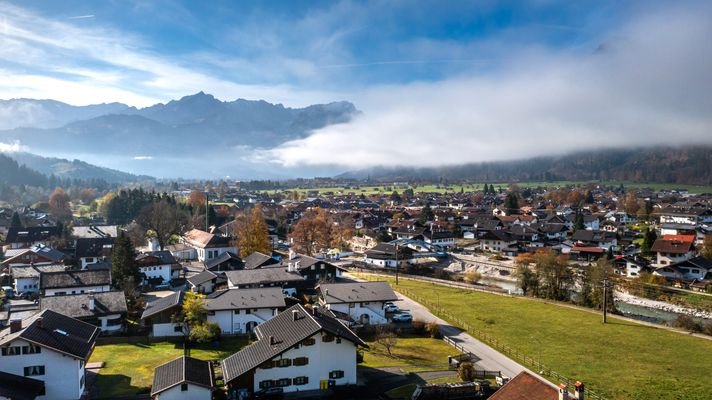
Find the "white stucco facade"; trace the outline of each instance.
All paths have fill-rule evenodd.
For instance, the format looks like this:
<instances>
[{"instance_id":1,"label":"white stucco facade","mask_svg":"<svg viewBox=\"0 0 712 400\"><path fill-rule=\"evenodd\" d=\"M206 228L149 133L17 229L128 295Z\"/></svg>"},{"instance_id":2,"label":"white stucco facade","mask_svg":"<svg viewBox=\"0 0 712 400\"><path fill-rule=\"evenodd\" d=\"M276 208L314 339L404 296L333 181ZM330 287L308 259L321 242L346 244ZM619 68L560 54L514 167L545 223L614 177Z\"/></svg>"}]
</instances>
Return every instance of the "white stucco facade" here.
<instances>
[{"instance_id":1,"label":"white stucco facade","mask_svg":"<svg viewBox=\"0 0 712 400\"><path fill-rule=\"evenodd\" d=\"M375 302L370 302L343 303L333 304L325 304L326 308L336 312L339 312L350 315L352 319L358 323L367 324L382 324L389 323L385 315L384 302L379 301Z\"/></svg>"},{"instance_id":2,"label":"white stucco facade","mask_svg":"<svg viewBox=\"0 0 712 400\"><path fill-rule=\"evenodd\" d=\"M26 376L25 372L26 367L43 367L44 371L43 375L26 375L29 378L45 381L45 395L36 399L61 400L79 399L82 395L85 387L85 369L84 361L62 354L46 347L42 347L39 353L0 356L0 371L20 376ZM28 342L21 340L12 341L9 346L29 346ZM35 368L35 373L40 372Z\"/></svg>"},{"instance_id":3,"label":"white stucco facade","mask_svg":"<svg viewBox=\"0 0 712 400\"><path fill-rule=\"evenodd\" d=\"M152 326L152 335L155 337L168 337L183 336L183 332L180 324L170 323L154 323Z\"/></svg>"},{"instance_id":4,"label":"white stucco facade","mask_svg":"<svg viewBox=\"0 0 712 400\"><path fill-rule=\"evenodd\" d=\"M210 389L192 384L186 382L185 386L180 384L172 387L162 392L155 395L155 400L210 400L212 397L212 393Z\"/></svg>"},{"instance_id":5,"label":"white stucco facade","mask_svg":"<svg viewBox=\"0 0 712 400\"><path fill-rule=\"evenodd\" d=\"M293 348L272 360L290 359L292 365L287 367L257 368L254 374L254 385L253 390L257 391L264 387L264 382L279 383L279 380L289 380L289 385L283 385L271 384L271 386L281 386L285 392L316 390L328 385L328 380L333 380L335 385L356 384L357 346L348 340L331 337L331 341L324 341L321 332L311 337L315 340L313 345L300 344L298 349ZM304 357L308 360L306 365L294 365L294 360ZM307 377L306 384L297 384L300 377ZM333 372L338 372L338 377L343 373L343 377L335 378Z\"/></svg>"},{"instance_id":6,"label":"white stucco facade","mask_svg":"<svg viewBox=\"0 0 712 400\"><path fill-rule=\"evenodd\" d=\"M169 282L172 277L172 269L170 264L165 264L161 265L140 267L140 272L146 275L146 279L161 278L163 282Z\"/></svg>"},{"instance_id":7,"label":"white stucco facade","mask_svg":"<svg viewBox=\"0 0 712 400\"><path fill-rule=\"evenodd\" d=\"M71 294L75 294L88 293L92 290L94 293L105 292L110 291L110 285L85 286L73 288L49 288L44 290L44 296L66 295Z\"/></svg>"},{"instance_id":8,"label":"white stucco facade","mask_svg":"<svg viewBox=\"0 0 712 400\"><path fill-rule=\"evenodd\" d=\"M268 308L255 309L217 310L212 313L209 313L207 318L209 322L217 323L220 327L222 332L226 334L236 334L238 335L250 333L254 327L269 320L277 314L277 310Z\"/></svg>"},{"instance_id":9,"label":"white stucco facade","mask_svg":"<svg viewBox=\"0 0 712 400\"><path fill-rule=\"evenodd\" d=\"M237 248L233 246L223 247L196 248L198 260L204 262L218 257L224 253L228 252L237 253Z\"/></svg>"},{"instance_id":10,"label":"white stucco facade","mask_svg":"<svg viewBox=\"0 0 712 400\"><path fill-rule=\"evenodd\" d=\"M20 278L14 279L14 286L16 293L23 292L39 292L39 277L31 277L27 278Z\"/></svg>"}]
</instances>

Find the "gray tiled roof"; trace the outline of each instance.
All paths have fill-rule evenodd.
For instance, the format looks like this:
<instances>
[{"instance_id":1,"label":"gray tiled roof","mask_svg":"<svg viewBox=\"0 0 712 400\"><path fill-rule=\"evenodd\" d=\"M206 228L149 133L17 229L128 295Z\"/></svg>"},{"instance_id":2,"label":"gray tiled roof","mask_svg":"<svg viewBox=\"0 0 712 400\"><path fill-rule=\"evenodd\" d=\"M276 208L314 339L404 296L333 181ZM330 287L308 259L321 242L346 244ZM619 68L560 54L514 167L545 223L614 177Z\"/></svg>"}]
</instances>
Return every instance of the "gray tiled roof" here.
<instances>
[{"instance_id":1,"label":"gray tiled roof","mask_svg":"<svg viewBox=\"0 0 712 400\"><path fill-rule=\"evenodd\" d=\"M301 281L305 279L300 274L286 271L286 268L282 267L263 267L265 268L239 270L235 271L227 271L225 274L229 281L234 285L248 285L285 282Z\"/></svg>"},{"instance_id":2,"label":"gray tiled roof","mask_svg":"<svg viewBox=\"0 0 712 400\"><path fill-rule=\"evenodd\" d=\"M308 310L299 304L291 307L270 320L259 325L254 329L259 340L240 350L222 361L222 369L225 383L228 383L257 367L261 364L290 349L295 345L321 331L325 331L333 335L350 341L358 345L367 346L360 338L345 325L337 320L328 310L316 309Z\"/></svg>"},{"instance_id":3,"label":"gray tiled roof","mask_svg":"<svg viewBox=\"0 0 712 400\"><path fill-rule=\"evenodd\" d=\"M144 319L176 306L182 305L184 296L184 292L180 291L159 299L158 299L147 304L145 309L140 319Z\"/></svg>"},{"instance_id":4,"label":"gray tiled roof","mask_svg":"<svg viewBox=\"0 0 712 400\"><path fill-rule=\"evenodd\" d=\"M179 384L188 383L212 389L214 388L213 370L210 362L197 359L190 357L183 356L155 368L153 384L151 390L151 397Z\"/></svg>"},{"instance_id":5,"label":"gray tiled roof","mask_svg":"<svg viewBox=\"0 0 712 400\"><path fill-rule=\"evenodd\" d=\"M286 306L283 293L280 287L273 287L271 288L239 289L232 289L216 291L206 297L206 309L211 311L220 310L249 309L266 308L282 308Z\"/></svg>"},{"instance_id":6,"label":"gray tiled roof","mask_svg":"<svg viewBox=\"0 0 712 400\"><path fill-rule=\"evenodd\" d=\"M110 270L100 269L102 270L74 270L66 271L41 273L40 278L40 289L61 288L108 285L110 284Z\"/></svg>"},{"instance_id":7,"label":"gray tiled roof","mask_svg":"<svg viewBox=\"0 0 712 400\"><path fill-rule=\"evenodd\" d=\"M235 254L231 252L227 251L215 258L206 261L205 264L206 269L212 269L220 264L230 261L232 263L238 265L242 265L242 260Z\"/></svg>"},{"instance_id":8,"label":"gray tiled roof","mask_svg":"<svg viewBox=\"0 0 712 400\"><path fill-rule=\"evenodd\" d=\"M194 286L197 286L201 284L209 281L216 278L217 275L210 271L206 269L199 273L188 278L187 277L187 281Z\"/></svg>"},{"instance_id":9,"label":"gray tiled roof","mask_svg":"<svg viewBox=\"0 0 712 400\"><path fill-rule=\"evenodd\" d=\"M94 294L94 310L90 310L89 305L89 294L80 294L61 296L51 296L40 298L40 307L42 310L47 309L75 318L86 318L95 317L113 314L125 314L127 311L127 306L125 296L122 291L112 291L108 292L99 292Z\"/></svg>"},{"instance_id":10,"label":"gray tiled roof","mask_svg":"<svg viewBox=\"0 0 712 400\"><path fill-rule=\"evenodd\" d=\"M398 299L388 282L355 282L353 283L344 283L322 284L317 288L320 292L322 297L327 304L379 301L393 301Z\"/></svg>"},{"instance_id":11,"label":"gray tiled roof","mask_svg":"<svg viewBox=\"0 0 712 400\"><path fill-rule=\"evenodd\" d=\"M96 339L101 329L95 326L55 312L50 310L44 310L30 318L22 321L22 329L12 334L9 326L0 332L0 346L8 344L17 339L22 339L85 361L92 353Z\"/></svg>"},{"instance_id":12,"label":"gray tiled roof","mask_svg":"<svg viewBox=\"0 0 712 400\"><path fill-rule=\"evenodd\" d=\"M254 252L249 255L243 260L245 269L253 269L261 267L265 265L276 264L277 260L274 259L268 255L258 252Z\"/></svg>"},{"instance_id":13,"label":"gray tiled roof","mask_svg":"<svg viewBox=\"0 0 712 400\"><path fill-rule=\"evenodd\" d=\"M0 397L18 400L33 400L41 394L44 390L45 386L43 381L20 376L4 372L0 372Z\"/></svg>"},{"instance_id":14,"label":"gray tiled roof","mask_svg":"<svg viewBox=\"0 0 712 400\"><path fill-rule=\"evenodd\" d=\"M21 278L39 278L40 273L57 272L66 271L67 266L60 264L49 264L51 265L29 266L15 266L10 268L12 276L16 279Z\"/></svg>"}]
</instances>

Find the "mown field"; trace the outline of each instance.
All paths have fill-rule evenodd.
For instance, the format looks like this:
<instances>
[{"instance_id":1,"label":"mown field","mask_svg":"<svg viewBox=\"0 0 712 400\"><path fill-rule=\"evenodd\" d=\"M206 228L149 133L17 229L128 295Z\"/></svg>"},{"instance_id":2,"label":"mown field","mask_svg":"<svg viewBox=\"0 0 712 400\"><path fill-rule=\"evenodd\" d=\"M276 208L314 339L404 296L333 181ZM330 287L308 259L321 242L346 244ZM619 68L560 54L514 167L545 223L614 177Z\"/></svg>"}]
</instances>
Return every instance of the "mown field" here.
<instances>
[{"instance_id":1,"label":"mown field","mask_svg":"<svg viewBox=\"0 0 712 400\"><path fill-rule=\"evenodd\" d=\"M472 184L434 185L403 186L383 185L369 185L346 188L342 186L318 188L301 188L282 190L269 190L268 193L284 193L296 190L303 196L317 194L321 195L331 193L338 195L343 195L351 193L368 195L375 194L391 194L394 190L400 193L404 190L410 188L416 193L448 193L481 191L485 183L474 183ZM595 185L618 186L623 185L627 188L642 189L665 190L682 189L687 190L691 193L712 193L712 185L697 185L654 183L636 183L616 181L599 182L595 181L561 181L545 182L516 182L515 184L521 188L555 188L574 185ZM491 185L494 185L495 189L507 189L513 182L487 182Z\"/></svg>"},{"instance_id":2,"label":"mown field","mask_svg":"<svg viewBox=\"0 0 712 400\"><path fill-rule=\"evenodd\" d=\"M443 312L438 314L445 320L453 316L470 326L478 329L510 347L535 358L541 357L542 364L558 373L583 382L590 388L610 399L634 399L638 400L657 399L712 399L712 384L709 377L712 373L712 341L618 319L610 318L608 324L602 324L600 315L584 311L524 298L500 296L401 279L398 287L391 281L392 287L424 303L434 302L437 297Z\"/></svg>"}]
</instances>

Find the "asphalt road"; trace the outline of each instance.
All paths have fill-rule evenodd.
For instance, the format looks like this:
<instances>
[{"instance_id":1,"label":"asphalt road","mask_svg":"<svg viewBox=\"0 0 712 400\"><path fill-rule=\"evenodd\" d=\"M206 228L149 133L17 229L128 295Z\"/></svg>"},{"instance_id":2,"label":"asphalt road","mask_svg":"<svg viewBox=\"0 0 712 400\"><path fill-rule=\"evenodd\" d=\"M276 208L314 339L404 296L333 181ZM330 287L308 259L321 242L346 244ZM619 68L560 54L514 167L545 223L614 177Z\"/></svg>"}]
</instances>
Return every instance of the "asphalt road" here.
<instances>
[{"instance_id":1,"label":"asphalt road","mask_svg":"<svg viewBox=\"0 0 712 400\"><path fill-rule=\"evenodd\" d=\"M434 315L424 306L399 293L396 292L400 300L396 303L401 310L408 311L412 314L414 319L420 320L428 322L435 321L440 325L440 330L443 335L475 355L479 360L475 363L479 368L487 370L501 371L502 375L512 378L523 371L527 371L558 390L557 386L547 381L535 372L528 369L466 333Z\"/></svg>"}]
</instances>

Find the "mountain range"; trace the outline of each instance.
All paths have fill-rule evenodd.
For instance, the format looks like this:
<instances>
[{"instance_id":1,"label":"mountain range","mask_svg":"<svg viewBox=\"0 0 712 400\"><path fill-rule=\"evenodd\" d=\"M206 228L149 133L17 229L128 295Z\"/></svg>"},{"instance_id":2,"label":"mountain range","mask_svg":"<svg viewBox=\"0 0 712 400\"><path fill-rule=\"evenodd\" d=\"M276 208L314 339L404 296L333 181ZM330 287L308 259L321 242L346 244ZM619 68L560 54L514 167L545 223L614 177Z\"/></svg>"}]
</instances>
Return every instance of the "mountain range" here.
<instances>
[{"instance_id":1,"label":"mountain range","mask_svg":"<svg viewBox=\"0 0 712 400\"><path fill-rule=\"evenodd\" d=\"M83 160L116 169L162 177L212 177L230 175L234 177L273 178L249 157L254 149L271 148L287 141L305 137L313 130L332 124L347 122L360 113L353 104L344 101L313 105L303 108L291 108L278 104L240 99L228 102L219 100L211 95L202 92L179 99L139 109L118 103L83 106L74 106L51 100L16 99L0 101L0 133L0 142L21 144L22 148L44 156Z\"/></svg>"}]
</instances>

